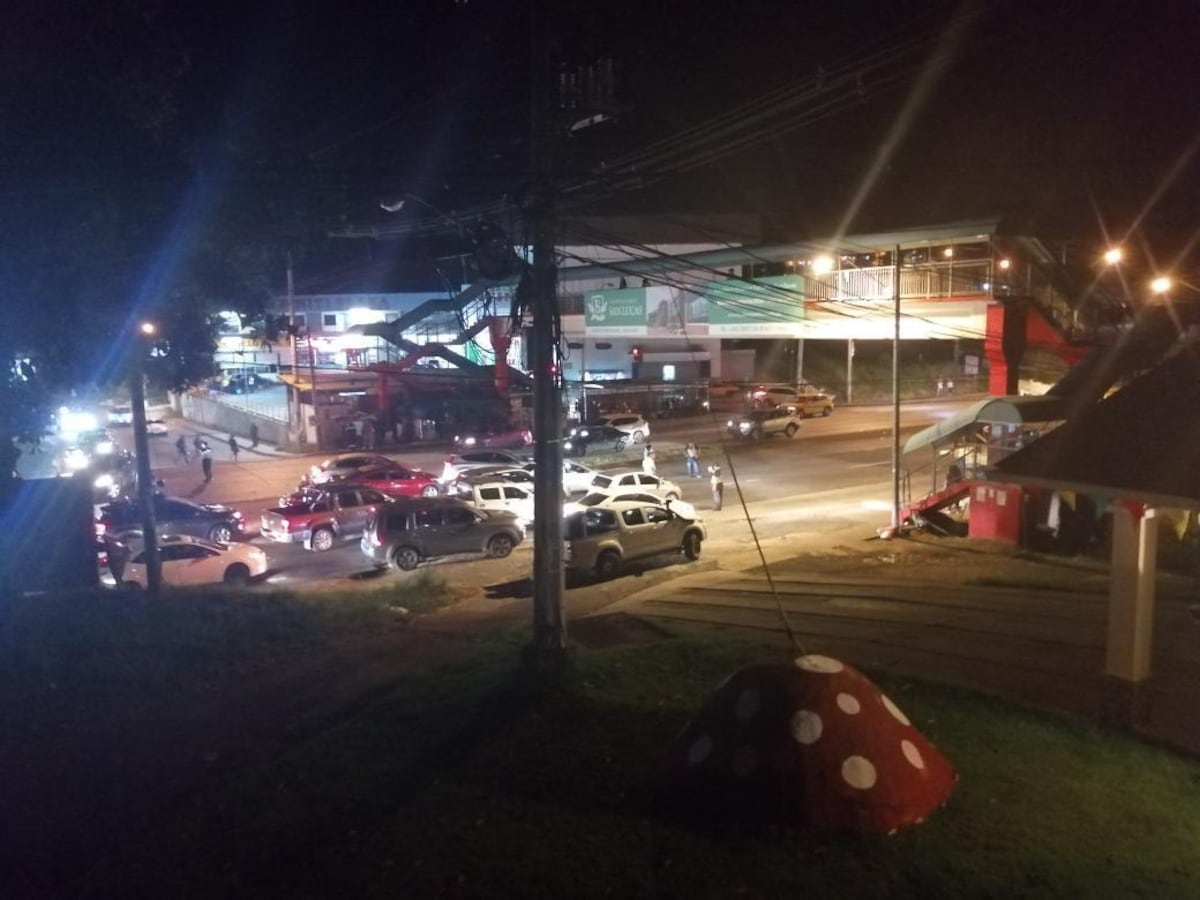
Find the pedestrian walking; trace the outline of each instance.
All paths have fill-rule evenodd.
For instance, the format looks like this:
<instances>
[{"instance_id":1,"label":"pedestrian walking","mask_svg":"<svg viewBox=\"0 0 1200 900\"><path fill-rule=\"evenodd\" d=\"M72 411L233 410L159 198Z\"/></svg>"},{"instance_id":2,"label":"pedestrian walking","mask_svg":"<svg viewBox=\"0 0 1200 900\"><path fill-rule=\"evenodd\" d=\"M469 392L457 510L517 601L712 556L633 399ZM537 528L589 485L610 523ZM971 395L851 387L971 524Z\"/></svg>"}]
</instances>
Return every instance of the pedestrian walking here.
<instances>
[{"instance_id":1,"label":"pedestrian walking","mask_svg":"<svg viewBox=\"0 0 1200 900\"><path fill-rule=\"evenodd\" d=\"M656 475L656 465L655 452L651 443L647 442L644 448L642 466L644 473L651 475Z\"/></svg>"},{"instance_id":2,"label":"pedestrian walking","mask_svg":"<svg viewBox=\"0 0 1200 900\"><path fill-rule=\"evenodd\" d=\"M212 481L212 457L211 450L206 442L201 441L199 450L203 475L205 484Z\"/></svg>"},{"instance_id":3,"label":"pedestrian walking","mask_svg":"<svg viewBox=\"0 0 1200 900\"><path fill-rule=\"evenodd\" d=\"M715 511L721 511L723 502L723 491L724 487L721 472L721 467L718 465L712 465L707 468L710 475L710 481L712 496L712 509Z\"/></svg>"},{"instance_id":4,"label":"pedestrian walking","mask_svg":"<svg viewBox=\"0 0 1200 900\"><path fill-rule=\"evenodd\" d=\"M700 464L698 456L698 446L693 442L689 442L685 448L685 459L687 475L697 479L701 477L700 472Z\"/></svg>"},{"instance_id":5,"label":"pedestrian walking","mask_svg":"<svg viewBox=\"0 0 1200 900\"><path fill-rule=\"evenodd\" d=\"M190 460L186 441L183 435L180 435L175 442L178 456L184 464L187 464Z\"/></svg>"},{"instance_id":6,"label":"pedestrian walking","mask_svg":"<svg viewBox=\"0 0 1200 900\"><path fill-rule=\"evenodd\" d=\"M202 448L205 444L199 433L194 435L192 445L198 457L201 453Z\"/></svg>"},{"instance_id":7,"label":"pedestrian walking","mask_svg":"<svg viewBox=\"0 0 1200 900\"><path fill-rule=\"evenodd\" d=\"M251 423L249 427L249 435L251 443L250 445L251 449L257 448L259 441L259 430L256 423Z\"/></svg>"},{"instance_id":8,"label":"pedestrian walking","mask_svg":"<svg viewBox=\"0 0 1200 900\"><path fill-rule=\"evenodd\" d=\"M948 379L946 383L946 390L947 394L953 395L955 392L955 385L953 379Z\"/></svg>"},{"instance_id":9,"label":"pedestrian walking","mask_svg":"<svg viewBox=\"0 0 1200 900\"><path fill-rule=\"evenodd\" d=\"M235 436L231 435L228 442L231 454L235 463L238 461L238 455L240 451L240 446Z\"/></svg>"},{"instance_id":10,"label":"pedestrian walking","mask_svg":"<svg viewBox=\"0 0 1200 900\"><path fill-rule=\"evenodd\" d=\"M936 395L941 396L945 392L946 386L944 378L939 377L936 384Z\"/></svg>"}]
</instances>

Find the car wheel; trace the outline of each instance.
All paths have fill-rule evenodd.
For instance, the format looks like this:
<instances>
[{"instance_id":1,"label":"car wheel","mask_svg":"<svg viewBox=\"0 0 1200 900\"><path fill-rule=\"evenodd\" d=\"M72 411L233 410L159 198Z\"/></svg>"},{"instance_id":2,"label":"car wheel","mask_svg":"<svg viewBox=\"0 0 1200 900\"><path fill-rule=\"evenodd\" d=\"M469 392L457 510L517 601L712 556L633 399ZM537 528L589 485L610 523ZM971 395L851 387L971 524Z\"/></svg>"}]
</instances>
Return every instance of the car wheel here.
<instances>
[{"instance_id":1,"label":"car wheel","mask_svg":"<svg viewBox=\"0 0 1200 900\"><path fill-rule=\"evenodd\" d=\"M627 446L627 442L623 439L618 439L613 446L616 451L623 451Z\"/></svg>"},{"instance_id":2,"label":"car wheel","mask_svg":"<svg viewBox=\"0 0 1200 900\"><path fill-rule=\"evenodd\" d=\"M825 418L826 417L830 416L832 412L832 407L826 407L823 409L822 414Z\"/></svg>"},{"instance_id":3,"label":"car wheel","mask_svg":"<svg viewBox=\"0 0 1200 900\"><path fill-rule=\"evenodd\" d=\"M806 419L807 415L806 411L802 408L796 408L795 415L800 419Z\"/></svg>"},{"instance_id":4,"label":"car wheel","mask_svg":"<svg viewBox=\"0 0 1200 900\"><path fill-rule=\"evenodd\" d=\"M233 532L231 527L226 524L219 524L210 529L208 537L212 541L222 543L231 543Z\"/></svg>"},{"instance_id":5,"label":"car wheel","mask_svg":"<svg viewBox=\"0 0 1200 900\"><path fill-rule=\"evenodd\" d=\"M319 552L324 552L330 550L334 544L334 534L332 529L323 527L316 530L313 534L311 540L311 545L313 550Z\"/></svg>"},{"instance_id":6,"label":"car wheel","mask_svg":"<svg viewBox=\"0 0 1200 900\"><path fill-rule=\"evenodd\" d=\"M421 489L421 496L426 497L435 497L439 495L440 491L436 485L430 484Z\"/></svg>"},{"instance_id":7,"label":"car wheel","mask_svg":"<svg viewBox=\"0 0 1200 900\"><path fill-rule=\"evenodd\" d=\"M620 555L613 551L606 551L599 556L595 565L595 574L601 580L610 580L618 575L620 570L621 562Z\"/></svg>"},{"instance_id":8,"label":"car wheel","mask_svg":"<svg viewBox=\"0 0 1200 900\"><path fill-rule=\"evenodd\" d=\"M501 534L493 536L488 542L487 547L487 555L492 558L499 559L505 558L511 554L514 544L513 540L510 536Z\"/></svg>"},{"instance_id":9,"label":"car wheel","mask_svg":"<svg viewBox=\"0 0 1200 900\"><path fill-rule=\"evenodd\" d=\"M637 444L642 442L645 437L644 433L640 430L635 430L631 436L633 443Z\"/></svg>"},{"instance_id":10,"label":"car wheel","mask_svg":"<svg viewBox=\"0 0 1200 900\"><path fill-rule=\"evenodd\" d=\"M683 542L683 552L687 559L693 561L697 560L700 555L702 542L700 536L697 532L693 531L685 534Z\"/></svg>"},{"instance_id":11,"label":"car wheel","mask_svg":"<svg viewBox=\"0 0 1200 900\"><path fill-rule=\"evenodd\" d=\"M417 550L411 547L398 547L391 555L389 562L393 568L405 571L409 571L417 567L420 561L420 556Z\"/></svg>"},{"instance_id":12,"label":"car wheel","mask_svg":"<svg viewBox=\"0 0 1200 900\"><path fill-rule=\"evenodd\" d=\"M250 580L250 572L248 567L240 563L229 566L224 575L224 583L228 585L244 586L248 584Z\"/></svg>"},{"instance_id":13,"label":"car wheel","mask_svg":"<svg viewBox=\"0 0 1200 900\"><path fill-rule=\"evenodd\" d=\"M673 492L668 492L665 496L666 501L674 501L679 499L678 493L671 491Z\"/></svg>"},{"instance_id":14,"label":"car wheel","mask_svg":"<svg viewBox=\"0 0 1200 900\"><path fill-rule=\"evenodd\" d=\"M785 429L785 433L788 438L794 438L794 437L798 430L798 428L794 423L790 423Z\"/></svg>"}]
</instances>

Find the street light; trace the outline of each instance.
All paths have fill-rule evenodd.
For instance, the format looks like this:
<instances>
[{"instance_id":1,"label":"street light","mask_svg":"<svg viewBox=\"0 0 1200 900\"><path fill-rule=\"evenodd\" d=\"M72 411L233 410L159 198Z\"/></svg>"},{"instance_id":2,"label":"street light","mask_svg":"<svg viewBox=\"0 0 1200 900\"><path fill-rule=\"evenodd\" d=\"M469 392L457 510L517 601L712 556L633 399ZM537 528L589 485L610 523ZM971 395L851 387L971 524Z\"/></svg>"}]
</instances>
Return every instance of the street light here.
<instances>
[{"instance_id":1,"label":"street light","mask_svg":"<svg viewBox=\"0 0 1200 900\"><path fill-rule=\"evenodd\" d=\"M1119 246L1114 246L1105 251L1103 258L1106 264L1111 265L1115 265L1121 262L1123 258L1123 249Z\"/></svg>"},{"instance_id":2,"label":"street light","mask_svg":"<svg viewBox=\"0 0 1200 900\"><path fill-rule=\"evenodd\" d=\"M137 468L138 494L142 520L143 548L146 565L148 592L157 598L161 585L161 563L158 551L154 501L154 486L149 457L149 444L146 429L144 378L144 360L147 350L146 342L158 333L153 322L143 321L137 327L133 343L133 360L130 374L133 423Z\"/></svg>"},{"instance_id":3,"label":"street light","mask_svg":"<svg viewBox=\"0 0 1200 900\"><path fill-rule=\"evenodd\" d=\"M1161 296L1166 294L1171 290L1172 284L1171 278L1164 276L1159 276L1152 280L1150 284L1150 288L1153 293Z\"/></svg>"}]
</instances>

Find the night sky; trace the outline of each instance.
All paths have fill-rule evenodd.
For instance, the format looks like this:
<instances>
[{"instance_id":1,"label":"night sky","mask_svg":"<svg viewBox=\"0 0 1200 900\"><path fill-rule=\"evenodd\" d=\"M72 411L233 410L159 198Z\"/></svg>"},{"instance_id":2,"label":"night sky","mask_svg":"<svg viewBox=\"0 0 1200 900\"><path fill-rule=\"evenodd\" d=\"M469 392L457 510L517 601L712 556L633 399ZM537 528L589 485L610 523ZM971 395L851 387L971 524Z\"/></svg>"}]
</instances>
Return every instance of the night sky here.
<instances>
[{"instance_id":1,"label":"night sky","mask_svg":"<svg viewBox=\"0 0 1200 900\"><path fill-rule=\"evenodd\" d=\"M618 71L619 119L563 143L558 162L565 182L661 140L676 158L646 166L641 187L591 199L578 212L738 211L759 214L778 237L799 237L1001 215L1012 228L1083 246L1136 225L1149 250L1164 260L1195 241L1200 194L1198 139L1200 4L1187 0L1142 3L1006 2L680 3L660 1L550 4L561 57L575 63L611 56ZM19 1L9 5L0 44L3 85L0 184L6 230L51 228L98 206L152 198L163 218L144 222L148 238L188 203L204 211L243 207L241 220L265 234L286 234L298 215L281 196L304 195L304 224L315 229L386 223L378 201L405 190L455 212L522 193L529 150L528 2L426 0L381 7L349 3L191 4L137 2L67 3ZM706 165L678 162L718 116L731 116L729 139L715 142ZM800 98L790 110L767 109L753 126L737 111L790 84Z\"/></svg>"}]
</instances>

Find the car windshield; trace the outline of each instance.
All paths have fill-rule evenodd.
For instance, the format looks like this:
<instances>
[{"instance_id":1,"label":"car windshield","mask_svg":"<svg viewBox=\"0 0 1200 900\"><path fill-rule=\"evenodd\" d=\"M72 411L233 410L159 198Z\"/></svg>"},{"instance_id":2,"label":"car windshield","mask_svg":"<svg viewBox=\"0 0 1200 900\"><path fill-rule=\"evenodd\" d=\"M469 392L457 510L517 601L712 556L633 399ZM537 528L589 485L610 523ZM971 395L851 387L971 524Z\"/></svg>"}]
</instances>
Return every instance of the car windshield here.
<instances>
[{"instance_id":1,"label":"car windshield","mask_svg":"<svg viewBox=\"0 0 1200 900\"><path fill-rule=\"evenodd\" d=\"M613 483L613 479L611 477L604 475L597 475L593 480L593 487L602 488L600 489L608 488Z\"/></svg>"},{"instance_id":2,"label":"car windshield","mask_svg":"<svg viewBox=\"0 0 1200 900\"><path fill-rule=\"evenodd\" d=\"M610 497L606 493L594 492L586 495L577 501L580 505L587 506L594 506L604 502Z\"/></svg>"}]
</instances>

